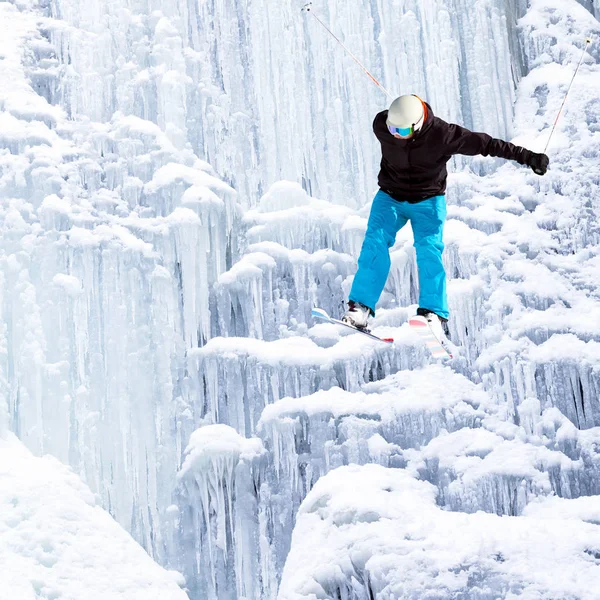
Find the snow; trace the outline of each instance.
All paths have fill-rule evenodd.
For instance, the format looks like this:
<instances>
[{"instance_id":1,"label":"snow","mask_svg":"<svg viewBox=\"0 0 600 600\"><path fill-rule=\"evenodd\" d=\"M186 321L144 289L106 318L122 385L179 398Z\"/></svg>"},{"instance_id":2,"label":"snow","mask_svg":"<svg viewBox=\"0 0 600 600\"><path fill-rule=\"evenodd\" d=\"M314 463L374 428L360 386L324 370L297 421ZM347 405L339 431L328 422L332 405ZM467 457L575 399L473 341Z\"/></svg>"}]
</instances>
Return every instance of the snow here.
<instances>
[{"instance_id":1,"label":"snow","mask_svg":"<svg viewBox=\"0 0 600 600\"><path fill-rule=\"evenodd\" d=\"M185 477L188 472L194 470L202 473L207 470L207 465L213 461L213 456L221 454L231 456L231 461L235 462L240 459L247 460L260 455L264 450L259 439L244 439L233 428L223 425L213 425L196 430L190 437L189 443L185 451L185 459L180 471L179 477Z\"/></svg>"},{"instance_id":2,"label":"snow","mask_svg":"<svg viewBox=\"0 0 600 600\"><path fill-rule=\"evenodd\" d=\"M600 504L597 498L593 497L583 497L569 500L556 497L533 500L525 509L524 515L536 519L571 519L575 521L581 521L596 525L600 525Z\"/></svg>"},{"instance_id":3,"label":"snow","mask_svg":"<svg viewBox=\"0 0 600 600\"><path fill-rule=\"evenodd\" d=\"M439 365L431 365L424 369L412 371L402 371L380 382L367 385L360 392L348 392L338 388L317 392L312 395L299 398L287 398L265 408L262 414L261 423L263 425L293 414L301 413L309 417L326 412L334 418L353 413L372 414L381 418L384 423L395 423L403 414L418 410L425 412L443 411L461 402L463 398L468 398L471 403L484 403L489 402L487 395L476 389L465 378L453 376L453 372L447 367ZM438 381L445 381L446 385L442 387L438 386Z\"/></svg>"},{"instance_id":4,"label":"snow","mask_svg":"<svg viewBox=\"0 0 600 600\"><path fill-rule=\"evenodd\" d=\"M181 181L191 185L202 186L233 192L233 190L217 178L209 174L203 169L194 168L175 163L169 163L155 171L151 180L145 187L145 192L149 194L157 193L163 188L168 187L179 181Z\"/></svg>"},{"instance_id":5,"label":"snow","mask_svg":"<svg viewBox=\"0 0 600 600\"><path fill-rule=\"evenodd\" d=\"M278 599L283 600L313 600L324 597L365 598L467 597L471 599L511 598L516 597L531 600L542 598L595 598L600 568L598 561L598 526L576 518L580 504L568 510L573 516L566 518L556 512L547 515L555 506L549 505L546 514L539 512L537 518L499 516L482 513L468 514L444 511L436 503L435 488L426 482L414 480L406 471L372 465L360 466L353 465L337 469L318 481L302 503L293 537L292 548L284 571ZM562 500L563 505L578 501Z\"/></svg>"},{"instance_id":6,"label":"snow","mask_svg":"<svg viewBox=\"0 0 600 600\"><path fill-rule=\"evenodd\" d=\"M189 598L177 585L186 585L180 574L169 572L155 564L141 547L96 503L95 497L76 475L52 457L36 458L11 434L0 440L0 563L2 574L0 597L4 600L46 598L77 600L81 598L114 600L139 599L183 600Z\"/></svg>"},{"instance_id":7,"label":"snow","mask_svg":"<svg viewBox=\"0 0 600 600\"><path fill-rule=\"evenodd\" d=\"M290 181L279 181L272 185L268 191L260 200L258 207L259 212L264 213L270 213L296 207L306 206L310 204L310 199L307 193L296 182Z\"/></svg>"},{"instance_id":8,"label":"snow","mask_svg":"<svg viewBox=\"0 0 600 600\"><path fill-rule=\"evenodd\" d=\"M77 296L82 292L80 280L76 277L63 274L58 274L53 277L53 283L59 286L64 289L67 294L71 296Z\"/></svg>"}]
</instances>

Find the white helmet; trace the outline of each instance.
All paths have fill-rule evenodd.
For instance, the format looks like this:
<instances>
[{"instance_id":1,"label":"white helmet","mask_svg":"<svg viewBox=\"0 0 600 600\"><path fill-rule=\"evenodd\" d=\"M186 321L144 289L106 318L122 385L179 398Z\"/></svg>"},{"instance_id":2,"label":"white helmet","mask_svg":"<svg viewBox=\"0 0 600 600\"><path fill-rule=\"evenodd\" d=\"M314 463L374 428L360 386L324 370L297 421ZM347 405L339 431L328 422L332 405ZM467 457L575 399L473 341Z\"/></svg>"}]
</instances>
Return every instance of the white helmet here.
<instances>
[{"instance_id":1,"label":"white helmet","mask_svg":"<svg viewBox=\"0 0 600 600\"><path fill-rule=\"evenodd\" d=\"M403 95L394 100L390 106L386 122L391 134L401 137L409 137L423 126L425 114L425 106L421 99L414 95Z\"/></svg>"}]
</instances>

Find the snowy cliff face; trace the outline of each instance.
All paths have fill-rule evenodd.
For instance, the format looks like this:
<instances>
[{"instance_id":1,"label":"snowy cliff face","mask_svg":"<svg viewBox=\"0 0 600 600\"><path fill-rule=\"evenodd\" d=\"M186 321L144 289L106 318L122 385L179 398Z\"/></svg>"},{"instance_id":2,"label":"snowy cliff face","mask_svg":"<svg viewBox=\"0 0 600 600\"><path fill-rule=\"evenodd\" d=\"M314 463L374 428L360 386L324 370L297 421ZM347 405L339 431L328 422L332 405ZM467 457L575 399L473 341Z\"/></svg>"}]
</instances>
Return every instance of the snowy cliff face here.
<instances>
[{"instance_id":1,"label":"snowy cliff face","mask_svg":"<svg viewBox=\"0 0 600 600\"><path fill-rule=\"evenodd\" d=\"M49 453L73 467L111 513L160 564L183 571L191 598L275 598L281 585L281 598L401 596L433 590L481 599L509 593L512 569L530 549L496 535L484 560L467 545L449 562L440 541L424 574L422 590L403 588L395 557L410 550L409 569L422 549L363 544L360 555L352 554L353 533L332 545L339 568L320 572L318 545L340 526L398 520L400 513L379 506L382 489L407 484L406 508L422 502L432 522L462 523L478 548L478 521L467 516L480 510L528 523L528 516L558 512L593 525L577 524L580 543L564 548L564 559L577 570L586 565L586 590L600 586L593 520L587 506L565 504L600 492L600 342L599 257L600 55L597 39L591 44L550 149L552 169L543 179L520 167L476 158L449 180L446 261L456 359L444 367L434 364L405 325L417 299L417 276L409 228L400 232L392 252L392 270L374 326L397 342L385 348L312 321L309 310L316 304L337 315L350 287L380 160L370 121L388 102L311 16L293 2L27 1L1 4L0 88L0 436L10 429L36 454ZM385 2L315 3L315 10L393 93L419 92L442 117L542 150L587 36L600 34L597 5L573 0ZM537 562L518 573L518 589L538 589ZM539 543L556 544L543 526L525 525ZM350 464L376 463L386 471L332 470ZM336 489L356 489L356 506L336 500ZM541 597L568 598L563 587L538 588ZM304 535L320 510L324 520L315 537ZM321 477L324 482L301 510L303 499ZM474 595L474 582L491 593ZM414 530L429 540L430 529Z\"/></svg>"}]
</instances>

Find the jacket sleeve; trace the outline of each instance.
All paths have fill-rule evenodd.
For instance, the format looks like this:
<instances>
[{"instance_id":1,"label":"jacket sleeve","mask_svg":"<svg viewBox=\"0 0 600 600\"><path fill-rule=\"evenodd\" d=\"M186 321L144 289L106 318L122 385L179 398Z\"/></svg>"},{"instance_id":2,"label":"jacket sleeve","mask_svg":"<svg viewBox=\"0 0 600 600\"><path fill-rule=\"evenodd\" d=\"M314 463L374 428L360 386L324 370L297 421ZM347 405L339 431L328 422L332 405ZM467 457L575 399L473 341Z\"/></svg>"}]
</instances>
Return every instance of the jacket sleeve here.
<instances>
[{"instance_id":1,"label":"jacket sleeve","mask_svg":"<svg viewBox=\"0 0 600 600\"><path fill-rule=\"evenodd\" d=\"M383 111L377 114L373 122L373 130L375 135L379 141L383 141L384 137L389 137L389 133L387 129L386 121L387 115L387 111Z\"/></svg>"},{"instance_id":2,"label":"jacket sleeve","mask_svg":"<svg viewBox=\"0 0 600 600\"><path fill-rule=\"evenodd\" d=\"M525 155L524 148L502 140L494 138L487 134L474 132L455 124L446 124L446 132L445 139L450 155L458 154L471 156L478 155L497 157L515 161L521 164L525 164Z\"/></svg>"}]
</instances>

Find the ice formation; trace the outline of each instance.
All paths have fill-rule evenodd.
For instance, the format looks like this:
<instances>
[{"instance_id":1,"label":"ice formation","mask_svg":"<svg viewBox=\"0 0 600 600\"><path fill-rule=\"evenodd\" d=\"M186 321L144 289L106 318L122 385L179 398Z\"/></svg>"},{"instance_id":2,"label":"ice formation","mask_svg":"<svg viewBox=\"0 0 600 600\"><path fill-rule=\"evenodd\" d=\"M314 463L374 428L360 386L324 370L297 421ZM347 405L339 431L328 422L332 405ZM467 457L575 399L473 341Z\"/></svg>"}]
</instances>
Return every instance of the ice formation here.
<instances>
[{"instance_id":1,"label":"ice formation","mask_svg":"<svg viewBox=\"0 0 600 600\"><path fill-rule=\"evenodd\" d=\"M454 361L435 366L406 324L417 302L417 277L410 227L401 231L392 250L392 271L374 322L375 332L397 340L391 348L310 320L315 303L339 316L351 283L376 181L379 156L370 121L388 101L326 32L293 1L192 1L16 0L0 3L0 417L2 452L24 453L11 440L14 433L34 455L50 454L73 469L112 516L162 566L182 573L190 599L406 598L427 592L467 597L588 598L600 587L597 500L600 477L600 228L598 224L600 133L599 6L597 0L475 0L314 2L314 9L393 93L418 92L444 118L542 151L588 35L592 40L550 147L551 169L542 179L527 169L489 159L455 159L448 189L448 219L445 236ZM71 593L18 579L24 557L0 538L0 571L15 566L14 593ZM127 586L155 581L176 598L184 595L153 562L138 557L145 578L124 580ZM97 564L98 574L131 540L112 522ZM48 485L65 478L80 491L75 477L46 458ZM58 503L50 517L60 524L70 508ZM565 574L561 581L542 581L543 572ZM12 475L0 492L10 505ZM535 557L531 543L556 549ZM456 547L454 527L469 532ZM42 539L36 569L47 559ZM404 568L419 576L404 581Z\"/></svg>"},{"instance_id":2,"label":"ice formation","mask_svg":"<svg viewBox=\"0 0 600 600\"><path fill-rule=\"evenodd\" d=\"M190 507L182 511L180 527L184 538L195 551L188 554L180 547L180 560L189 559L186 569L191 575L189 588L192 596L204 598L240 597L245 598L272 597L276 588L275 571L271 568L272 550L261 541L268 526L266 513L260 509L258 491L264 478L262 470L264 448L259 438L245 439L228 425L209 425L196 430L191 436L179 477L183 488L181 501ZM197 535L202 530L206 535Z\"/></svg>"}]
</instances>

